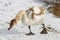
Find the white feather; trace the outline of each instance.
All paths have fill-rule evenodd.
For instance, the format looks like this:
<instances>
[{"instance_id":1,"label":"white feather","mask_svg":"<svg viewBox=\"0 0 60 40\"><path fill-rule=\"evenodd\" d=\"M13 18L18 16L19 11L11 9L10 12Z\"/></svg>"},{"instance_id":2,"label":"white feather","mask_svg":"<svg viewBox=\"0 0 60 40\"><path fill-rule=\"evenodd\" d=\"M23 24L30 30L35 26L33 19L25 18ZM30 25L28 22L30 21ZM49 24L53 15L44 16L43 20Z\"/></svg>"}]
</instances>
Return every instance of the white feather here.
<instances>
[{"instance_id":1,"label":"white feather","mask_svg":"<svg viewBox=\"0 0 60 40\"><path fill-rule=\"evenodd\" d=\"M38 14L40 11L39 7L34 7L33 9L35 14Z\"/></svg>"}]
</instances>

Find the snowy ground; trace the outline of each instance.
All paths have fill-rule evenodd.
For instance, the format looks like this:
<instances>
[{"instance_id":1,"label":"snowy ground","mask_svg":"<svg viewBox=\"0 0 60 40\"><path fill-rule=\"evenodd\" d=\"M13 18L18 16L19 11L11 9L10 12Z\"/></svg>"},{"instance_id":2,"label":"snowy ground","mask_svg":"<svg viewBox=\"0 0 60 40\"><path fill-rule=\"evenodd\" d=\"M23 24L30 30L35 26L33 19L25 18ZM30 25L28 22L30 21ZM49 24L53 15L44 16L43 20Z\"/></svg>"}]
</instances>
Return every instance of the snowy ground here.
<instances>
[{"instance_id":1,"label":"snowy ground","mask_svg":"<svg viewBox=\"0 0 60 40\"><path fill-rule=\"evenodd\" d=\"M39 25L30 27L32 28L32 32L33 32L37 35L29 35L31 36L24 35L29 32L28 27L26 27L23 25L22 24L20 21L15 27L14 25L14 29L13 27L9 32L7 29L9 26L9 24L7 23L11 22L9 21L15 17L19 10L25 10L30 7L33 6L40 6L38 5L43 6L44 3L40 2L40 3L32 1L33 0L0 0L0 40L60 40L60 33L50 32L47 33L49 34L40 34L41 30L40 28L42 27ZM44 6L45 12L44 11L45 15L45 21L44 21L47 26L50 25L52 26L50 27L57 29L55 30L60 31L60 26L59 28L60 24L60 19L59 18L55 18L52 14L49 14L47 10L46 11L47 6Z\"/></svg>"}]
</instances>

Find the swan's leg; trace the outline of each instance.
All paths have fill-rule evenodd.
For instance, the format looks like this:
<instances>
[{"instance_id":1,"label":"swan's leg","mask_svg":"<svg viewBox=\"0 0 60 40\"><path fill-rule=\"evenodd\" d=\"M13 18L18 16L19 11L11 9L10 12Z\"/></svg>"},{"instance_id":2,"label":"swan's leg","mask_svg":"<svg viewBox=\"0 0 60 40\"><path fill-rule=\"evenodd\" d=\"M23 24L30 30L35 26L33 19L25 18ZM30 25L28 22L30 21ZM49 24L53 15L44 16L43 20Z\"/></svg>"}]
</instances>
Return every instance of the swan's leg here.
<instances>
[{"instance_id":1,"label":"swan's leg","mask_svg":"<svg viewBox=\"0 0 60 40\"><path fill-rule=\"evenodd\" d=\"M43 30L39 33L42 34L47 34L48 33L46 28L44 24L42 24L43 28Z\"/></svg>"},{"instance_id":2,"label":"swan's leg","mask_svg":"<svg viewBox=\"0 0 60 40\"><path fill-rule=\"evenodd\" d=\"M30 26L28 26L30 33L26 34L27 35L34 35L36 34L32 33Z\"/></svg>"}]
</instances>

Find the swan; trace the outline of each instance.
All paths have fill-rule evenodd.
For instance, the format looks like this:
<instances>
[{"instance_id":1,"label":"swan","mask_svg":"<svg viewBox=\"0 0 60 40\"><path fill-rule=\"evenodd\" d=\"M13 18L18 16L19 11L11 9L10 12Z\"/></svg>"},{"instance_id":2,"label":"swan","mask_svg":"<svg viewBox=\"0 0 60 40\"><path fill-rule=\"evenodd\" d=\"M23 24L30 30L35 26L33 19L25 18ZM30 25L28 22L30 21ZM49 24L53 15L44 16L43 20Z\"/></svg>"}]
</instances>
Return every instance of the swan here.
<instances>
[{"instance_id":1,"label":"swan","mask_svg":"<svg viewBox=\"0 0 60 40\"><path fill-rule=\"evenodd\" d=\"M11 26L7 29L9 30L15 25L17 25L17 23L20 19L22 23L22 24L26 26L28 26L30 32L27 34L25 35L34 35L34 34L31 30L31 26L38 25L42 24L43 28L43 32L42 30L41 34L47 34L47 31L45 30L44 19L44 8L41 6L35 7L37 6L33 6L33 7L28 8L30 9L24 10L20 10L15 18L11 20L11 22L9 26Z\"/></svg>"}]
</instances>

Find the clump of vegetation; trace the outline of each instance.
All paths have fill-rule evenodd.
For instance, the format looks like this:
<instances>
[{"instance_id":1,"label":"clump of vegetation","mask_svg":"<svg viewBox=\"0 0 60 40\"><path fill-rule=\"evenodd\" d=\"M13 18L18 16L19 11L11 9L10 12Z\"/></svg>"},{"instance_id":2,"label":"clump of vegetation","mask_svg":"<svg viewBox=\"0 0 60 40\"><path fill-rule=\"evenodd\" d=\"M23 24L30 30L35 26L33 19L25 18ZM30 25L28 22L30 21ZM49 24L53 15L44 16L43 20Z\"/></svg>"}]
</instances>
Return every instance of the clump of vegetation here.
<instances>
[{"instance_id":1,"label":"clump of vegetation","mask_svg":"<svg viewBox=\"0 0 60 40\"><path fill-rule=\"evenodd\" d=\"M57 17L59 17L60 19L60 4L53 4L55 5L51 5L50 8L49 6L47 10L51 13Z\"/></svg>"}]
</instances>

